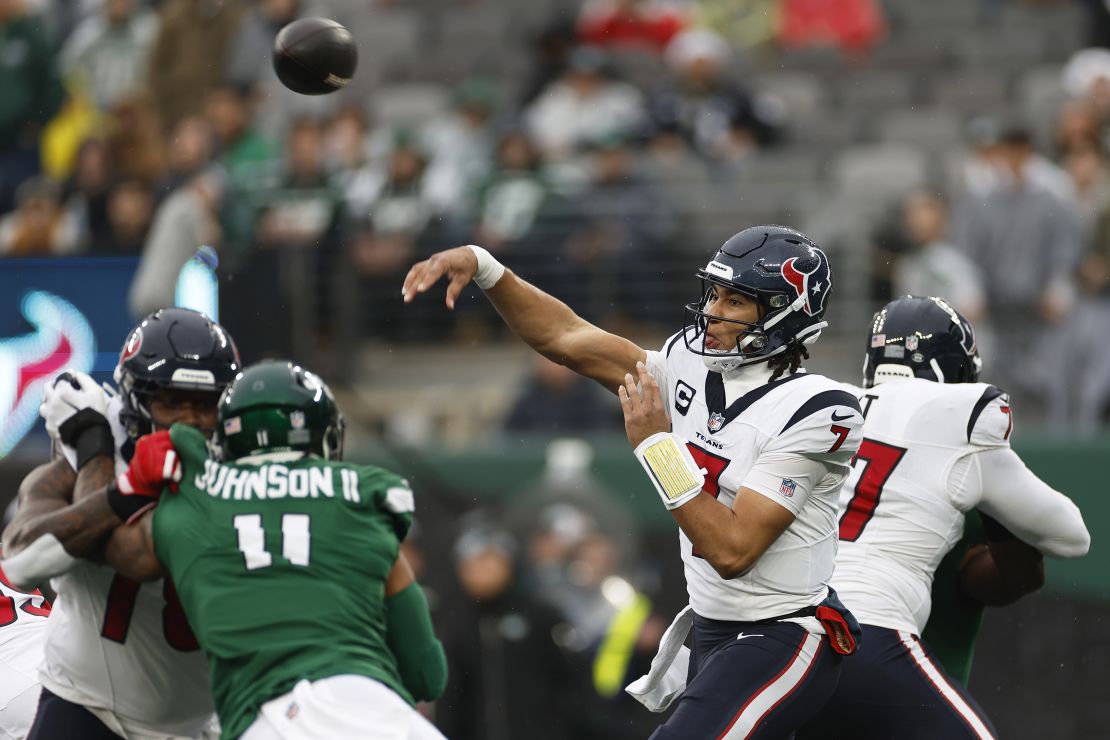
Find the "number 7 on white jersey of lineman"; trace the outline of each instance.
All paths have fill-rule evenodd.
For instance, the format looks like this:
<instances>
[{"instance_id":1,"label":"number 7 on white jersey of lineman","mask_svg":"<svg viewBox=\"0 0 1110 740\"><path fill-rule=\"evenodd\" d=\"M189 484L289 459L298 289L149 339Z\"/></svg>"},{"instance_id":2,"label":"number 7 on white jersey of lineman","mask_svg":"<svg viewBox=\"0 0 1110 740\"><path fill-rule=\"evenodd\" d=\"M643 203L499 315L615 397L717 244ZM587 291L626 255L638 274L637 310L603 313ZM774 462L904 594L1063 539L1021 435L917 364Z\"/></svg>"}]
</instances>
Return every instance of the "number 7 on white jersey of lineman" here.
<instances>
[{"instance_id":1,"label":"number 7 on white jersey of lineman","mask_svg":"<svg viewBox=\"0 0 1110 740\"><path fill-rule=\"evenodd\" d=\"M247 570L252 570L272 565L273 556L265 548L265 532L260 514L241 514L233 517L233 524L238 534L238 546L244 557ZM310 553L310 516L306 514L287 513L282 515L282 556L293 565L304 566L309 565Z\"/></svg>"}]
</instances>

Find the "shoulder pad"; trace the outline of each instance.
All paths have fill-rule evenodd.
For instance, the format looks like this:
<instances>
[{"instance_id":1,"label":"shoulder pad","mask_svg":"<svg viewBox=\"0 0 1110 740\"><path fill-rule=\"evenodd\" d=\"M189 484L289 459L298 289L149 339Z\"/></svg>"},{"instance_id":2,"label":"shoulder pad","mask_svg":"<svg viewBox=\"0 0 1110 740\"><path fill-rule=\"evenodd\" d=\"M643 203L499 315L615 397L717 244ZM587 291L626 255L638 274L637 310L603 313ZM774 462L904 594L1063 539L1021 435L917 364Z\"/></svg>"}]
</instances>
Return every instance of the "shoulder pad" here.
<instances>
[{"instance_id":1,"label":"shoulder pad","mask_svg":"<svg viewBox=\"0 0 1110 740\"><path fill-rule=\"evenodd\" d=\"M664 357L669 357L675 347L683 338L686 332L690 330L693 327L684 327L683 329L677 332L667 339L663 346L663 350L662 353Z\"/></svg>"},{"instance_id":2,"label":"shoulder pad","mask_svg":"<svg viewBox=\"0 0 1110 740\"><path fill-rule=\"evenodd\" d=\"M415 507L414 494L407 480L382 469L369 466L360 466L358 470L360 476L368 485L372 485L374 491L373 498L380 510L388 515L398 540L404 540L411 528Z\"/></svg>"},{"instance_id":3,"label":"shoulder pad","mask_svg":"<svg viewBox=\"0 0 1110 740\"><path fill-rule=\"evenodd\" d=\"M1013 421L1009 394L992 385L987 385L972 407L967 424L967 440L969 444L994 447L1009 446L1013 428Z\"/></svg>"},{"instance_id":4,"label":"shoulder pad","mask_svg":"<svg viewBox=\"0 0 1110 740\"><path fill-rule=\"evenodd\" d=\"M796 453L846 465L857 451L862 439L863 417L857 397L838 387L817 392L800 405L786 423L772 444L774 449Z\"/></svg>"}]
</instances>

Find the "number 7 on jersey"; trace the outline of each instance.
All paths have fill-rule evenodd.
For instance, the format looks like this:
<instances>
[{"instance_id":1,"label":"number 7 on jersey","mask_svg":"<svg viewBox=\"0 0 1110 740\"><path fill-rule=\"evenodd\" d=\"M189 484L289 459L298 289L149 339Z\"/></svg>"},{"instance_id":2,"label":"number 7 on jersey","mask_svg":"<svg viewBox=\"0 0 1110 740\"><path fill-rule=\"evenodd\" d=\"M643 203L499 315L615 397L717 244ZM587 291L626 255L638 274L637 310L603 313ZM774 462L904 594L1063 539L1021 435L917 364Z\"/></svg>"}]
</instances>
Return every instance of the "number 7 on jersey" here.
<instances>
[{"instance_id":1,"label":"number 7 on jersey","mask_svg":"<svg viewBox=\"0 0 1110 740\"><path fill-rule=\"evenodd\" d=\"M866 466L860 476L848 505L839 523L839 539L843 541L856 541L872 518L880 500L883 488L907 450L903 448L869 439L864 438L857 454L852 461L853 466L861 459Z\"/></svg>"}]
</instances>

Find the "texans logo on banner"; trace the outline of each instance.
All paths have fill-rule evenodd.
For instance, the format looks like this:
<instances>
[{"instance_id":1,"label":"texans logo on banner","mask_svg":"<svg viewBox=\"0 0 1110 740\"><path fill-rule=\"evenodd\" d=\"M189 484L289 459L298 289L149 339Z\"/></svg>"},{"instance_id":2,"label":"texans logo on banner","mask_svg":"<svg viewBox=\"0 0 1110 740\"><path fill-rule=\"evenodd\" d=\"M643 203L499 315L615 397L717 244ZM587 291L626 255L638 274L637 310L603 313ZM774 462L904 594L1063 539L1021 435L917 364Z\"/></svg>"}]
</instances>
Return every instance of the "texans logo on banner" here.
<instances>
[{"instance_id":1,"label":"texans logo on banner","mask_svg":"<svg viewBox=\"0 0 1110 740\"><path fill-rule=\"evenodd\" d=\"M783 263L781 269L782 276L794 289L798 297L805 298L802 307L807 315L814 316L822 312L831 284L831 280L827 260L820 250L813 249L811 254L800 257L792 257Z\"/></svg>"},{"instance_id":2,"label":"texans logo on banner","mask_svg":"<svg viewBox=\"0 0 1110 740\"><path fill-rule=\"evenodd\" d=\"M36 423L45 383L63 369L69 368L88 373L93 369L96 349L92 328L85 316L68 301L45 291L32 290L26 293L21 302L21 313L33 331L21 336L0 338L0 456L6 455Z\"/></svg>"}]
</instances>

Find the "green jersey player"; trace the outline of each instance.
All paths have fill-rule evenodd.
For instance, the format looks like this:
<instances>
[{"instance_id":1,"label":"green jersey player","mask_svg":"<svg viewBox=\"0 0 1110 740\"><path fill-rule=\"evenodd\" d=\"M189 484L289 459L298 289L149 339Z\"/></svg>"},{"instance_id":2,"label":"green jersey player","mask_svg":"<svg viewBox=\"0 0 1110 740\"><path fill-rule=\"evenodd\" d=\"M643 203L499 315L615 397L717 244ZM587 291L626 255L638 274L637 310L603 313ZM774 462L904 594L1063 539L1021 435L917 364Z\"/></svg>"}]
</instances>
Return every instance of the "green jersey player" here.
<instances>
[{"instance_id":1,"label":"green jersey player","mask_svg":"<svg viewBox=\"0 0 1110 740\"><path fill-rule=\"evenodd\" d=\"M435 699L445 686L446 670L442 648L432 632L426 602L398 548L412 523L413 495L406 481L383 469L339 462L344 426L330 390L317 376L289 362L269 361L250 367L238 376L220 401L218 436L223 455L220 461L210 458L205 436L183 425L141 439L129 469L105 492L110 508L122 519L136 522L126 543L108 553L113 565L131 578L171 577L197 639L209 660L213 693L225 738L357 737L429 738L442 736L411 707L413 701ZM156 510L142 514L167 482Z\"/></svg>"}]
</instances>

